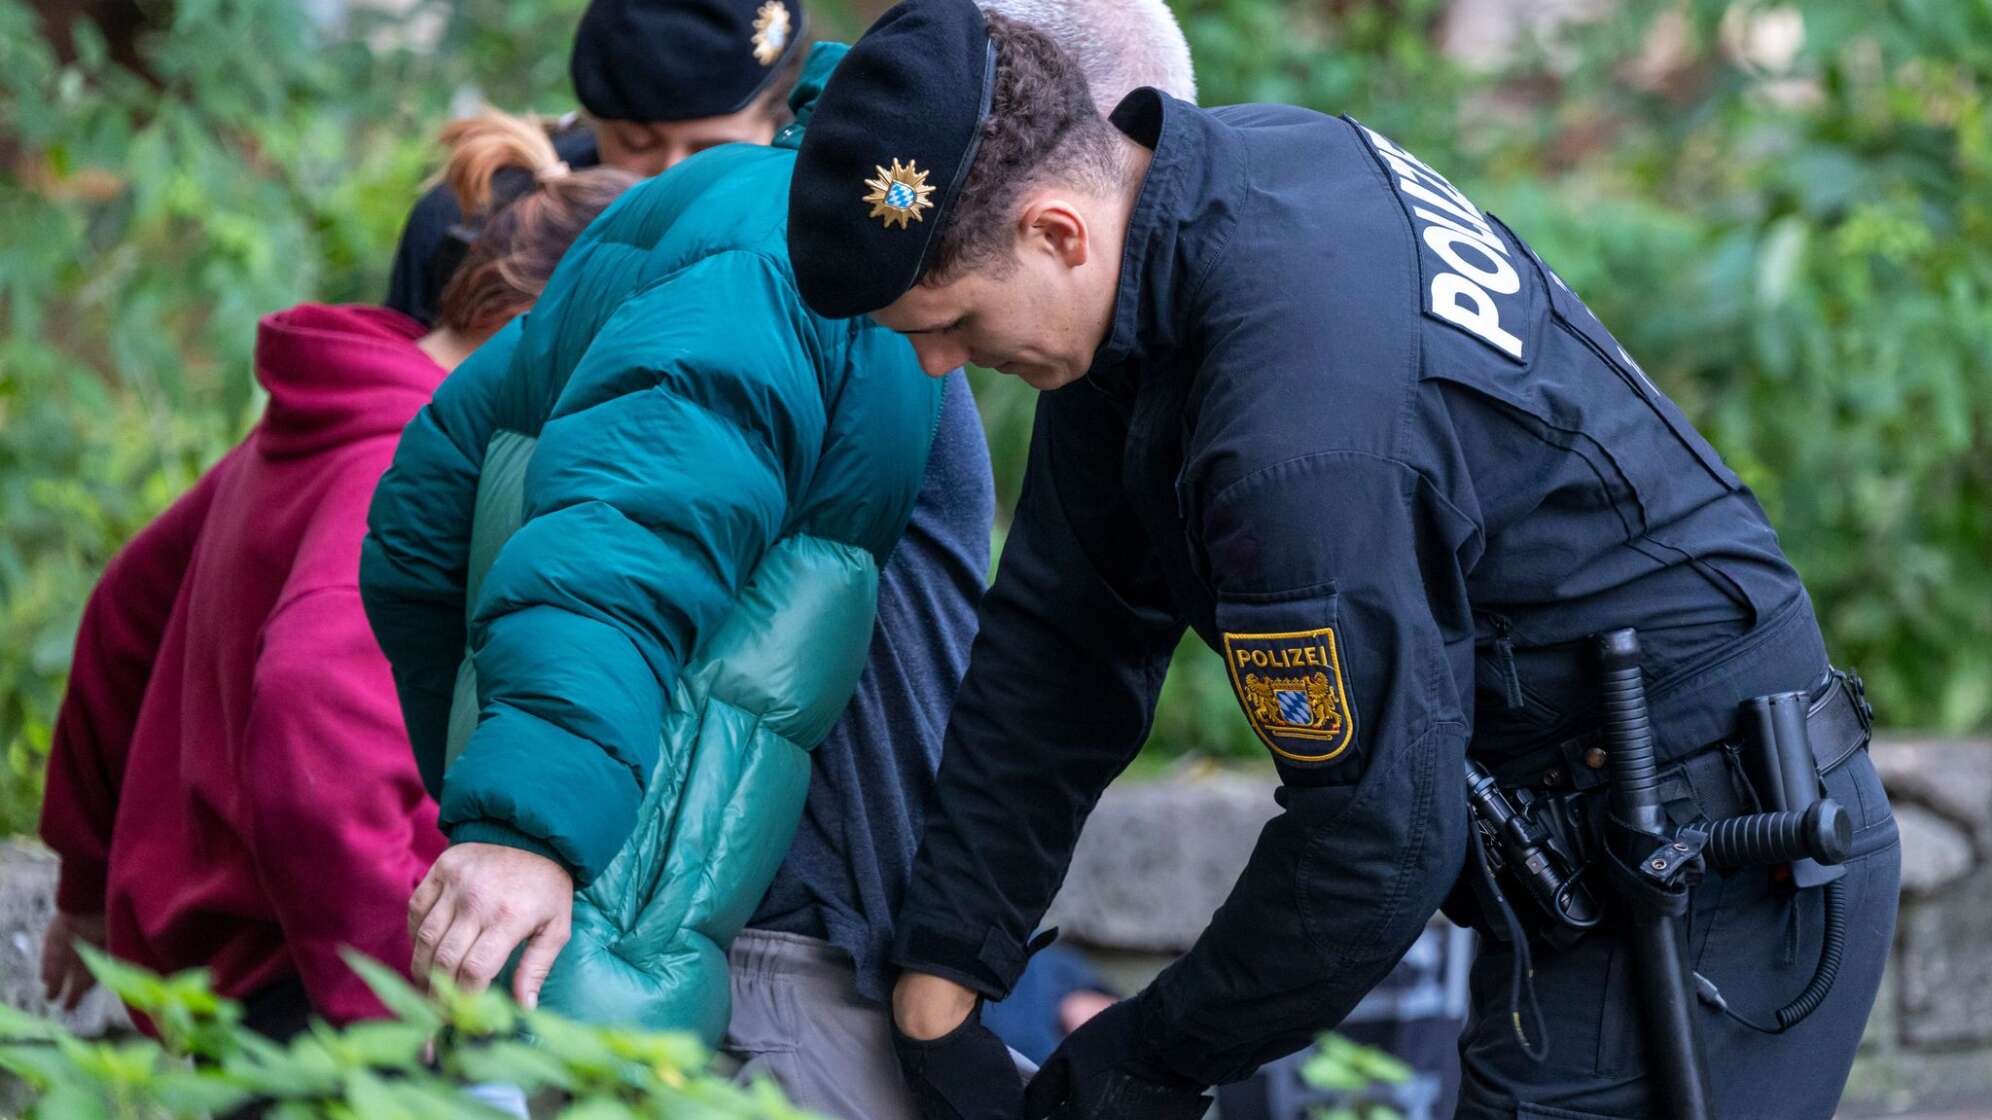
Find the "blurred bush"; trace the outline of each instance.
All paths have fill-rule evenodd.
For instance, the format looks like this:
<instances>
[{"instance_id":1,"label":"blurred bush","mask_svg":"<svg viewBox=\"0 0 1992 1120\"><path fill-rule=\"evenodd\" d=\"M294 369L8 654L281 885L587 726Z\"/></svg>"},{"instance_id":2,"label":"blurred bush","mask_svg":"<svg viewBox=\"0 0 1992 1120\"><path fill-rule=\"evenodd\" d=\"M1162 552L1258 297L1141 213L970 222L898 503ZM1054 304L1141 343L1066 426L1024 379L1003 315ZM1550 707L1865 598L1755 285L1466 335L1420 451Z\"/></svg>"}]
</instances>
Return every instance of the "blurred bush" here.
<instances>
[{"instance_id":1,"label":"blurred bush","mask_svg":"<svg viewBox=\"0 0 1992 1120\"><path fill-rule=\"evenodd\" d=\"M378 300L402 219L439 152L432 138L454 98L477 95L472 76L485 77L506 108L568 110L564 50L585 0L465 3L445 24L425 27L427 8L396 17L357 8L335 27L312 23L299 0L187 0L143 9L168 22L143 32L134 45L144 73L120 66L91 22L73 24L73 59L60 61L27 3L0 0L0 417L0 753L0 834L33 828L43 762L80 612L92 584L117 548L245 432L262 405L250 365L258 317L305 299ZM420 39L440 35L433 53Z\"/></svg>"},{"instance_id":2,"label":"blurred bush","mask_svg":"<svg viewBox=\"0 0 1992 1120\"><path fill-rule=\"evenodd\" d=\"M1195 51L1206 103L1276 99L1354 115L1422 155L1530 239L1706 431L1764 501L1813 592L1837 658L1862 668L1888 724L1956 730L1992 727L1992 455L1987 454L1992 342L1992 0L1584 5L1592 20L1554 28L1535 19L1499 66L1471 67L1440 51L1452 5L1442 0L1176 0ZM58 62L24 0L0 0L0 610L0 832L32 827L41 767L81 604L112 551L244 431L259 406L248 365L257 316L302 299L378 299L401 218L436 154L430 137L450 105L480 94L505 108L571 109L564 59L583 0L471 0L413 5L404 16L357 8L335 25L314 24L301 0L190 0L140 7L166 22L136 43L144 76L120 66L87 26L77 28L74 61ZM1192 647L1170 674L1154 750L1261 758L1213 658ZM1005 508L1014 495L1033 403L1024 387L977 373ZM818 32L850 31L877 2L812 4Z\"/></svg>"},{"instance_id":3,"label":"blurred bush","mask_svg":"<svg viewBox=\"0 0 1992 1120\"><path fill-rule=\"evenodd\" d=\"M321 1022L282 1046L242 1026L242 1006L215 995L199 970L163 978L82 948L93 975L154 1024L159 1038L95 1040L75 1037L56 1025L0 1005L0 1069L24 1079L29 1090L27 1120L186 1120L253 1115L285 1120L501 1120L510 1114L475 1103L464 1092L467 1086L505 1084L536 1095L553 1094L567 1120L824 1120L791 1105L770 1080L739 1089L708 1070L711 1055L690 1035L646 1033L577 1023L544 1011L523 1012L501 992L465 993L438 979L433 997L421 996L391 969L362 957L349 958L396 1017L334 1029ZM434 1060L424 1057L433 1039Z\"/></svg>"},{"instance_id":4,"label":"blurred bush","mask_svg":"<svg viewBox=\"0 0 1992 1120\"><path fill-rule=\"evenodd\" d=\"M1301 1066L1301 1080L1311 1088L1332 1091L1338 1103L1313 1109L1309 1120L1403 1120L1403 1114L1387 1102L1390 1088L1410 1081L1416 1071L1410 1065L1382 1050L1356 1043L1330 1031L1320 1036Z\"/></svg>"}]
</instances>

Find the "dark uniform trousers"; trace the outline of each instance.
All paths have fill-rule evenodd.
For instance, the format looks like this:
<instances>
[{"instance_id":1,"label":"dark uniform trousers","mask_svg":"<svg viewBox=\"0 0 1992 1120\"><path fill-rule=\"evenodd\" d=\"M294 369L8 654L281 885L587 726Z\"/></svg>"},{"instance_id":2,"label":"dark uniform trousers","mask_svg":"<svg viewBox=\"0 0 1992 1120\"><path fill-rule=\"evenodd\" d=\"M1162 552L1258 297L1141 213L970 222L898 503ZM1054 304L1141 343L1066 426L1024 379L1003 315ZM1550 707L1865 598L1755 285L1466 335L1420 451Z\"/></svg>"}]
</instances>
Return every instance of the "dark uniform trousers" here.
<instances>
[{"instance_id":1,"label":"dark uniform trousers","mask_svg":"<svg viewBox=\"0 0 1992 1120\"><path fill-rule=\"evenodd\" d=\"M951 720L926 832L897 927L896 962L1000 997L1014 982L1092 805L1145 739L1169 660L1187 627L1223 660L1244 718L1272 755L1281 807L1205 934L1123 1012L1139 1061L1198 1085L1232 1082L1331 1029L1408 949L1459 878L1469 847L1463 760L1470 755L1500 775L1600 725L1590 637L1626 626L1639 630L1661 758L1686 761L1734 733L1739 703L1823 680L1829 659L1803 587L1749 489L1560 278L1515 235L1416 157L1354 122L1281 106L1198 108L1138 89L1114 111L1115 125L1155 153L1130 218L1112 322L1086 379L1040 397L1028 472ZM1475 1023L1465 1040L1465 1115L1652 1115L1628 964L1614 934L1596 933L1566 952L1536 952L1534 986L1546 1013L1550 1057L1532 1064L1514 1041L1507 949L1492 943L1476 969ZM1832 996L1789 1035L1765 1038L1700 1009L1724 1117L1830 1116L1876 989L1893 920L1897 862L1886 803L1862 752L1826 779L1874 848L1851 868L1852 934ZM1822 933L1816 890L1789 902L1763 871L1707 878L1689 914L1696 963L1740 1010L1766 1020L1807 985Z\"/></svg>"}]
</instances>

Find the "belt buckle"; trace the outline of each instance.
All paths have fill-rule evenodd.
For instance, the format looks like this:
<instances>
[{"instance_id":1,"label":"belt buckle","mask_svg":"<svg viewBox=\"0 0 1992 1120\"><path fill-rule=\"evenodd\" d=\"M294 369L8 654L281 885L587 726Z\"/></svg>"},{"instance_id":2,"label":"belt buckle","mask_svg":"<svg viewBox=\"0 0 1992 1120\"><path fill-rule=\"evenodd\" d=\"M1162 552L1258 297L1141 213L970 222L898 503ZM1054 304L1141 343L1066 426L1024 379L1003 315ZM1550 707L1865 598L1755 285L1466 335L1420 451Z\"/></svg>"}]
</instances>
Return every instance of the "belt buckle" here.
<instances>
[{"instance_id":1,"label":"belt buckle","mask_svg":"<svg viewBox=\"0 0 1992 1120\"><path fill-rule=\"evenodd\" d=\"M1847 690L1864 733L1871 734L1873 726L1873 709L1866 696L1864 682L1857 672L1849 670L1841 673L1843 683Z\"/></svg>"}]
</instances>

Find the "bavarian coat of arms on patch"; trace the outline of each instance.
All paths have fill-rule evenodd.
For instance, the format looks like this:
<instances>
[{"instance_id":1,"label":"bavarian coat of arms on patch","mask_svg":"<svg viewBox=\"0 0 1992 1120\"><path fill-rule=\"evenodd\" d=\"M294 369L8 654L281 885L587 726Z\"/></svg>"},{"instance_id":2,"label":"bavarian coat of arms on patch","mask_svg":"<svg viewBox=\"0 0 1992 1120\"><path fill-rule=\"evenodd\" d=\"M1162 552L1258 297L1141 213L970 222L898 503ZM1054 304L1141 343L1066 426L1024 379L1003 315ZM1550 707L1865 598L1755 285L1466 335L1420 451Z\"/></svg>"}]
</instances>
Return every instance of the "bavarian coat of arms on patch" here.
<instances>
[{"instance_id":1,"label":"bavarian coat of arms on patch","mask_svg":"<svg viewBox=\"0 0 1992 1120\"><path fill-rule=\"evenodd\" d=\"M1289 633L1223 633L1223 653L1235 693L1254 732L1276 756L1297 763L1324 763L1342 756L1353 739L1354 719L1347 693L1337 637L1332 627Z\"/></svg>"}]
</instances>

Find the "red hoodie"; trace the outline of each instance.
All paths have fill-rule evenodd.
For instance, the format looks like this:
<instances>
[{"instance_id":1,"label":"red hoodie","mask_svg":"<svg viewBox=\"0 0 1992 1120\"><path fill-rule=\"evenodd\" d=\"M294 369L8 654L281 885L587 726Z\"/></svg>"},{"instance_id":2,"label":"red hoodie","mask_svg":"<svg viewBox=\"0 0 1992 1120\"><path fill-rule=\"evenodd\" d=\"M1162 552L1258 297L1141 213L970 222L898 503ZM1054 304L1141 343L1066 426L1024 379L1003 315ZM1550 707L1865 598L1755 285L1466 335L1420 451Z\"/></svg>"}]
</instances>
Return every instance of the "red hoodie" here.
<instances>
[{"instance_id":1,"label":"red hoodie","mask_svg":"<svg viewBox=\"0 0 1992 1120\"><path fill-rule=\"evenodd\" d=\"M271 400L256 430L115 558L87 605L52 746L40 834L62 856L58 903L66 912L107 914L110 952L156 971L210 966L218 991L237 998L290 976L301 979L316 1012L337 1023L385 1013L337 954L347 944L405 970L410 960L405 908L414 887L444 844L405 736L392 679L363 613L356 576L369 501L405 427L445 375L413 342L423 332L414 320L383 308L306 305L266 317L259 326L256 371Z\"/></svg>"}]
</instances>

